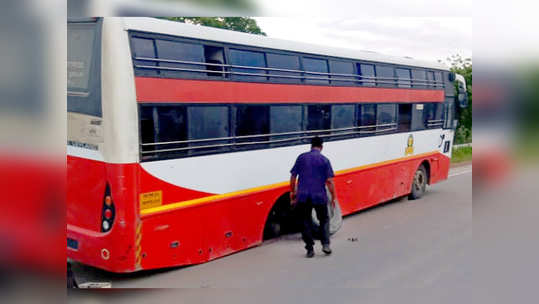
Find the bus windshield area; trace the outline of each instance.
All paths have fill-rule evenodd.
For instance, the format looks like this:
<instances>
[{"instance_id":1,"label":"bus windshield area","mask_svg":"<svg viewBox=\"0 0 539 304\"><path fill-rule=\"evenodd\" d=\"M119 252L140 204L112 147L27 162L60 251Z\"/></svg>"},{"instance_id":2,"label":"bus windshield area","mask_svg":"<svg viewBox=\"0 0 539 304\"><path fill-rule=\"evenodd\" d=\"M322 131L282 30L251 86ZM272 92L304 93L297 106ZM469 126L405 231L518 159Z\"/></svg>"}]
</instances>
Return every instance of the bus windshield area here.
<instances>
[{"instance_id":1,"label":"bus windshield area","mask_svg":"<svg viewBox=\"0 0 539 304\"><path fill-rule=\"evenodd\" d=\"M100 55L99 43L100 39L99 22L68 22L67 31L67 78L68 104L67 106L68 112L74 112L101 117L100 89L100 75L99 71Z\"/></svg>"}]
</instances>

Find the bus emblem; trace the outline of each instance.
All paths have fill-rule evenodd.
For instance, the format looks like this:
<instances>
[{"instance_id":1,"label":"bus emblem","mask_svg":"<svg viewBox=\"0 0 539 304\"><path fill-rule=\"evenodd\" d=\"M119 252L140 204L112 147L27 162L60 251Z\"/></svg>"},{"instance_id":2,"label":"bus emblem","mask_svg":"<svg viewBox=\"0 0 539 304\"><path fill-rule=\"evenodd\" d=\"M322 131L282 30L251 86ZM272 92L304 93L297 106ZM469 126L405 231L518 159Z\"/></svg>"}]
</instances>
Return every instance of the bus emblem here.
<instances>
[{"instance_id":1,"label":"bus emblem","mask_svg":"<svg viewBox=\"0 0 539 304\"><path fill-rule=\"evenodd\" d=\"M414 135L410 134L407 140L407 145L405 149L405 156L412 155L414 152L414 146L413 148L414 141L413 136Z\"/></svg>"}]
</instances>

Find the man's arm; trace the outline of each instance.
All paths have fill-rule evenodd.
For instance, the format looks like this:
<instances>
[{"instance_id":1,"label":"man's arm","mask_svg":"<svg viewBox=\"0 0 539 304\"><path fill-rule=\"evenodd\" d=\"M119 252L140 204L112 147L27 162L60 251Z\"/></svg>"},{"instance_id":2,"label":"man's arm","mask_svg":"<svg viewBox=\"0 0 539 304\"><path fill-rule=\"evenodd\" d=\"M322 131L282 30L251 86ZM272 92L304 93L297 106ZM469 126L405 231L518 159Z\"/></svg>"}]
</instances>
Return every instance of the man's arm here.
<instances>
[{"instance_id":1,"label":"man's arm","mask_svg":"<svg viewBox=\"0 0 539 304\"><path fill-rule=\"evenodd\" d=\"M290 200L291 204L294 204L296 199L296 183L297 175L295 174L291 174L290 181Z\"/></svg>"},{"instance_id":2,"label":"man's arm","mask_svg":"<svg viewBox=\"0 0 539 304\"><path fill-rule=\"evenodd\" d=\"M332 207L335 207L335 202L337 198L336 195L335 187L334 182L332 177L326 180L326 184L331 194L332 199L331 200Z\"/></svg>"}]
</instances>

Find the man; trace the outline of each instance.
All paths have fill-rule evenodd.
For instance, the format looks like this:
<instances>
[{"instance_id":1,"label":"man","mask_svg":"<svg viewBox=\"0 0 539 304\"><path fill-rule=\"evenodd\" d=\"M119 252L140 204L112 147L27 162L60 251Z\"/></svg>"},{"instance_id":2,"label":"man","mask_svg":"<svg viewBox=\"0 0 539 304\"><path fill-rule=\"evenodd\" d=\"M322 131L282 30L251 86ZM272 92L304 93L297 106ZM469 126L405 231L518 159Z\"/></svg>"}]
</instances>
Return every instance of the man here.
<instances>
[{"instance_id":1,"label":"man","mask_svg":"<svg viewBox=\"0 0 539 304\"><path fill-rule=\"evenodd\" d=\"M290 197L292 205L297 202L298 210L303 222L302 231L302 236L307 252L307 257L311 259L314 255L313 245L312 208L316 210L317 217L320 223L322 250L325 254L329 255L332 251L330 247L329 236L329 229L328 200L325 186L327 185L332 197L331 202L332 206L335 206L336 195L333 181L334 173L329 160L321 154L323 143L322 139L318 137L313 137L311 144L311 151L300 154L291 170L290 187ZM296 194L296 180L299 175L299 180Z\"/></svg>"}]
</instances>

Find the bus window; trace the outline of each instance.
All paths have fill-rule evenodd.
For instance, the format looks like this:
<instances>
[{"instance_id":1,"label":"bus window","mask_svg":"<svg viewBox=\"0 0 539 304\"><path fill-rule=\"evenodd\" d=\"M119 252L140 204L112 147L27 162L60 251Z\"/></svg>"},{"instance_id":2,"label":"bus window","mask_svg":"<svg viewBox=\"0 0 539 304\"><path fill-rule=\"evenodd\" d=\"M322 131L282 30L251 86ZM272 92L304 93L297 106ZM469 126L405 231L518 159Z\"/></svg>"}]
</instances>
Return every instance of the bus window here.
<instances>
[{"instance_id":1,"label":"bus window","mask_svg":"<svg viewBox=\"0 0 539 304\"><path fill-rule=\"evenodd\" d=\"M331 105L307 105L308 113L307 130L329 130L331 126ZM316 133L319 134L321 133Z\"/></svg>"},{"instance_id":2,"label":"bus window","mask_svg":"<svg viewBox=\"0 0 539 304\"><path fill-rule=\"evenodd\" d=\"M255 69L258 67L266 67L266 63L264 53L260 52L239 50L235 49L230 49L229 53L230 57L230 64L233 65L251 67L255 67L255 68L231 68L232 73L232 79L237 80L257 81L262 82L268 79L264 76L257 76L261 74L266 74L266 71L261 69ZM252 75L242 75L247 73Z\"/></svg>"},{"instance_id":3,"label":"bus window","mask_svg":"<svg viewBox=\"0 0 539 304\"><path fill-rule=\"evenodd\" d=\"M412 77L413 81L412 82L412 86L415 88L425 88L427 87L425 83L426 82L427 74L425 70L412 69Z\"/></svg>"},{"instance_id":4,"label":"bus window","mask_svg":"<svg viewBox=\"0 0 539 304\"><path fill-rule=\"evenodd\" d=\"M376 82L375 81L375 70L374 65L368 64L358 64L358 69L359 73L362 77L361 78L361 84L364 86L375 86Z\"/></svg>"},{"instance_id":5,"label":"bus window","mask_svg":"<svg viewBox=\"0 0 539 304\"><path fill-rule=\"evenodd\" d=\"M67 111L79 113L98 117L102 117L100 81L101 83L100 70L100 60L101 56L100 45L100 22L95 23L90 22L88 23L68 23L67 30Z\"/></svg>"},{"instance_id":6,"label":"bus window","mask_svg":"<svg viewBox=\"0 0 539 304\"><path fill-rule=\"evenodd\" d=\"M381 87L394 87L396 83L395 82L394 69L392 66L376 65L376 67L377 85Z\"/></svg>"},{"instance_id":7,"label":"bus window","mask_svg":"<svg viewBox=\"0 0 539 304\"><path fill-rule=\"evenodd\" d=\"M444 118L444 124L443 128L447 129L451 129L455 127L453 124L455 113L455 101L450 98L446 98L446 100L444 104L444 113L445 111Z\"/></svg>"},{"instance_id":8,"label":"bus window","mask_svg":"<svg viewBox=\"0 0 539 304\"><path fill-rule=\"evenodd\" d=\"M270 133L273 134L300 131L302 130L303 112L303 107L299 105L272 105L270 108ZM280 140L288 138L293 138L300 137L303 135L298 133L296 134L282 135L276 136L272 136L270 140ZM287 141L276 145L293 144L299 141Z\"/></svg>"},{"instance_id":9,"label":"bus window","mask_svg":"<svg viewBox=\"0 0 539 304\"><path fill-rule=\"evenodd\" d=\"M224 49L223 47L217 47L205 45L204 48L204 52L205 62L211 64L206 66L206 71L208 69L207 76L214 77L227 77L227 74L223 74L224 70L223 66L225 64Z\"/></svg>"},{"instance_id":10,"label":"bus window","mask_svg":"<svg viewBox=\"0 0 539 304\"><path fill-rule=\"evenodd\" d=\"M133 37L131 40L132 53L133 57L138 58L156 58L155 46L154 45L154 40L152 39L137 37ZM143 76L155 76L159 74L159 70L154 68L150 69L142 68L145 66L157 66L157 62L149 60L140 59L136 59L133 63L137 66L136 69L137 74Z\"/></svg>"},{"instance_id":11,"label":"bus window","mask_svg":"<svg viewBox=\"0 0 539 304\"><path fill-rule=\"evenodd\" d=\"M178 143L156 144L166 142L184 141L188 139L187 128L187 113L186 106L154 105L141 105L139 112L140 114L140 124L141 140L143 145L142 152L142 159L169 158L172 156L182 156L187 154L187 150L183 150L188 146L184 143ZM158 150L163 150L165 149L182 149L177 151L168 151L158 154L152 152Z\"/></svg>"},{"instance_id":12,"label":"bus window","mask_svg":"<svg viewBox=\"0 0 539 304\"><path fill-rule=\"evenodd\" d=\"M429 128L441 128L443 123L442 116L443 111L442 104L436 103L430 103L425 105L424 116L425 123L428 129Z\"/></svg>"},{"instance_id":13,"label":"bus window","mask_svg":"<svg viewBox=\"0 0 539 304\"><path fill-rule=\"evenodd\" d=\"M329 76L327 75L328 69L327 60L310 58L303 58L303 67L304 71L313 72L315 73L305 73L305 76L309 79L305 79L305 83L316 84L328 84L330 81L326 80ZM312 79L314 78L322 78L320 79Z\"/></svg>"},{"instance_id":14,"label":"bus window","mask_svg":"<svg viewBox=\"0 0 539 304\"><path fill-rule=\"evenodd\" d=\"M448 97L448 96L453 97L455 96L455 91L456 93L454 82L454 78L451 78L449 72L443 72L442 74L443 80L443 84L445 91L445 96Z\"/></svg>"},{"instance_id":15,"label":"bus window","mask_svg":"<svg viewBox=\"0 0 539 304\"><path fill-rule=\"evenodd\" d=\"M442 73L440 72L435 72L434 75L434 79L436 82L436 86L439 88L443 87L443 82Z\"/></svg>"},{"instance_id":16,"label":"bus window","mask_svg":"<svg viewBox=\"0 0 539 304\"><path fill-rule=\"evenodd\" d=\"M188 139L187 134L187 115L185 106L157 106L158 120L158 132L157 134L158 142L179 141L183 141Z\"/></svg>"},{"instance_id":17,"label":"bus window","mask_svg":"<svg viewBox=\"0 0 539 304\"><path fill-rule=\"evenodd\" d=\"M204 141L198 142L195 140L206 139L212 139L225 138L229 137L229 106L216 106L204 105L202 106L189 106L187 115L188 127L188 139L195 141L189 143L191 155L198 154L205 152L227 151L228 147L219 146L230 142L228 140ZM195 148L200 146L214 146L211 148Z\"/></svg>"},{"instance_id":18,"label":"bus window","mask_svg":"<svg viewBox=\"0 0 539 304\"><path fill-rule=\"evenodd\" d=\"M372 135L376 128L376 120L377 114L376 116L377 109L376 104L363 104L359 105L358 122L358 126L360 126L360 134L367 135Z\"/></svg>"},{"instance_id":19,"label":"bus window","mask_svg":"<svg viewBox=\"0 0 539 304\"><path fill-rule=\"evenodd\" d=\"M414 104L412 108L412 113L411 130L413 131L424 130L426 127L423 113L425 108L425 104Z\"/></svg>"},{"instance_id":20,"label":"bus window","mask_svg":"<svg viewBox=\"0 0 539 304\"><path fill-rule=\"evenodd\" d=\"M163 59L204 63L203 45L163 40L155 40L158 55L159 53L159 59ZM206 75L200 72L184 71L177 71L161 70L160 72L162 76L169 77L200 78ZM164 62L160 62L159 67L166 67L182 69L197 70L204 70L204 66L197 64L174 63Z\"/></svg>"},{"instance_id":21,"label":"bus window","mask_svg":"<svg viewBox=\"0 0 539 304\"><path fill-rule=\"evenodd\" d=\"M398 132L409 132L411 128L412 104L399 104L398 107Z\"/></svg>"},{"instance_id":22,"label":"bus window","mask_svg":"<svg viewBox=\"0 0 539 304\"><path fill-rule=\"evenodd\" d=\"M434 72L432 71L427 71L427 78L428 86L431 87L435 87L434 80Z\"/></svg>"},{"instance_id":23,"label":"bus window","mask_svg":"<svg viewBox=\"0 0 539 304\"><path fill-rule=\"evenodd\" d=\"M236 130L235 135L238 136L258 135L269 134L269 105L236 105ZM267 136L260 136L249 138L239 139L238 142L255 142L264 141L268 140Z\"/></svg>"},{"instance_id":24,"label":"bus window","mask_svg":"<svg viewBox=\"0 0 539 304\"><path fill-rule=\"evenodd\" d=\"M355 105L332 105L331 114L332 115L331 122L331 129L350 128L354 126L355 122ZM334 133L350 132L353 130L346 130L338 132L338 131Z\"/></svg>"},{"instance_id":25,"label":"bus window","mask_svg":"<svg viewBox=\"0 0 539 304\"><path fill-rule=\"evenodd\" d=\"M379 104L377 107L377 131L391 131L396 129L396 125L397 105L395 104Z\"/></svg>"},{"instance_id":26,"label":"bus window","mask_svg":"<svg viewBox=\"0 0 539 304\"><path fill-rule=\"evenodd\" d=\"M292 70L300 70L299 58L298 56L278 54L266 53L267 63L269 68L283 69ZM297 83L301 82L301 73L297 72L273 71L269 71L269 75L276 75L269 79L274 82L285 83ZM277 77L279 76L288 76L286 77Z\"/></svg>"},{"instance_id":27,"label":"bus window","mask_svg":"<svg viewBox=\"0 0 539 304\"><path fill-rule=\"evenodd\" d=\"M202 106L188 106L188 136L189 140L206 139L220 138L229 136L229 113L228 106L213 106L206 105Z\"/></svg>"},{"instance_id":28,"label":"bus window","mask_svg":"<svg viewBox=\"0 0 539 304\"><path fill-rule=\"evenodd\" d=\"M330 60L329 65L331 74L331 83L335 85L346 86L350 86L355 84L354 80L356 78L352 76L332 75L335 74L342 74L353 75L355 71L354 70L354 66L352 62ZM339 80L332 80L337 79Z\"/></svg>"},{"instance_id":29,"label":"bus window","mask_svg":"<svg viewBox=\"0 0 539 304\"><path fill-rule=\"evenodd\" d=\"M411 86L411 74L410 69L406 69L398 68L397 67L396 72L398 80L398 87L403 88L410 88Z\"/></svg>"}]
</instances>

